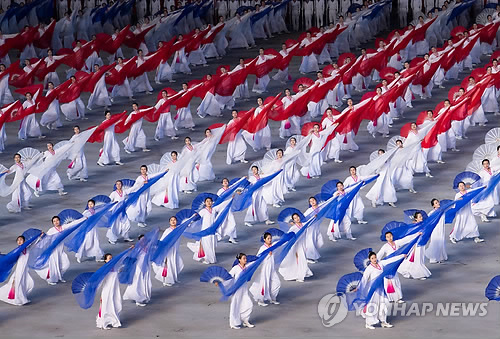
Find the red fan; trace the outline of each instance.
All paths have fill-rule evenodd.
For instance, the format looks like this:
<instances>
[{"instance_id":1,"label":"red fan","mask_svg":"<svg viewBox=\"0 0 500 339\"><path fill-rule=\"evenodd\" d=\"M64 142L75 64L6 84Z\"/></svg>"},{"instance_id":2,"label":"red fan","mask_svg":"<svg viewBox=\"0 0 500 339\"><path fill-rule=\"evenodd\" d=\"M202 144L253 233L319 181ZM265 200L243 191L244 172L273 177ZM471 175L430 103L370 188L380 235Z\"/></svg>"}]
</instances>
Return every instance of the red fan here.
<instances>
[{"instance_id":1,"label":"red fan","mask_svg":"<svg viewBox=\"0 0 500 339\"><path fill-rule=\"evenodd\" d=\"M320 32L320 29L317 27L313 27L308 30L310 31L312 35L316 35L315 34Z\"/></svg>"},{"instance_id":2,"label":"red fan","mask_svg":"<svg viewBox=\"0 0 500 339\"><path fill-rule=\"evenodd\" d=\"M220 65L217 69L216 74L221 75L222 73L221 68L223 68L227 71L225 72L229 72L231 68L230 65Z\"/></svg>"},{"instance_id":3,"label":"red fan","mask_svg":"<svg viewBox=\"0 0 500 339\"><path fill-rule=\"evenodd\" d=\"M350 58L352 62L353 61L356 60L356 56L352 53L344 53L340 55L337 62L339 66L340 66L344 65L345 61L346 58Z\"/></svg>"},{"instance_id":4,"label":"red fan","mask_svg":"<svg viewBox=\"0 0 500 339\"><path fill-rule=\"evenodd\" d=\"M35 84L37 85L33 85L21 88L16 89L15 92L20 94L24 96L28 93L35 95L36 92L42 93L43 89L43 84Z\"/></svg>"},{"instance_id":5,"label":"red fan","mask_svg":"<svg viewBox=\"0 0 500 339\"><path fill-rule=\"evenodd\" d=\"M339 115L342 113L337 110L332 108L330 108L332 111L332 113L334 117ZM327 112L328 108L323 114L321 120L322 122L326 117L327 119Z\"/></svg>"},{"instance_id":6,"label":"red fan","mask_svg":"<svg viewBox=\"0 0 500 339\"><path fill-rule=\"evenodd\" d=\"M314 84L314 80L311 79L306 77L302 77L302 78L297 79L294 84L292 89L295 93L299 92L298 88L300 84L307 88L313 85Z\"/></svg>"},{"instance_id":7,"label":"red fan","mask_svg":"<svg viewBox=\"0 0 500 339\"><path fill-rule=\"evenodd\" d=\"M162 97L162 92L164 89L167 93L169 97L170 96L177 94L177 93L178 92L173 89L169 87L165 88L164 88L160 91L159 92L157 96L157 101L161 99Z\"/></svg>"},{"instance_id":8,"label":"red fan","mask_svg":"<svg viewBox=\"0 0 500 339\"><path fill-rule=\"evenodd\" d=\"M490 58L490 62L491 62L495 59L499 59L500 57L500 50L495 51L493 54L492 54Z\"/></svg>"},{"instance_id":9,"label":"red fan","mask_svg":"<svg viewBox=\"0 0 500 339\"><path fill-rule=\"evenodd\" d=\"M299 43L300 42L306 38L307 34L307 32L304 32L300 34L298 38Z\"/></svg>"},{"instance_id":10,"label":"red fan","mask_svg":"<svg viewBox=\"0 0 500 339\"><path fill-rule=\"evenodd\" d=\"M334 71L334 67L332 65L328 65L323 68L322 73L324 77L329 77L332 73Z\"/></svg>"},{"instance_id":11,"label":"red fan","mask_svg":"<svg viewBox=\"0 0 500 339\"><path fill-rule=\"evenodd\" d=\"M395 78L394 73L399 71L392 67L384 67L384 68L380 70L379 75L381 79L385 79L389 82L392 82L394 79Z\"/></svg>"},{"instance_id":12,"label":"red fan","mask_svg":"<svg viewBox=\"0 0 500 339\"><path fill-rule=\"evenodd\" d=\"M420 57L416 57L410 61L410 67L412 67L412 68L416 66L421 62L424 61L424 58Z\"/></svg>"},{"instance_id":13,"label":"red fan","mask_svg":"<svg viewBox=\"0 0 500 339\"><path fill-rule=\"evenodd\" d=\"M437 116L437 114L444 106L444 101L440 101L442 102L439 102L436 106L433 111L434 112L434 116Z\"/></svg>"},{"instance_id":14,"label":"red fan","mask_svg":"<svg viewBox=\"0 0 500 339\"><path fill-rule=\"evenodd\" d=\"M401 130L400 131L400 136L407 138L408 135L411 129L411 122L409 122L402 126Z\"/></svg>"},{"instance_id":15,"label":"red fan","mask_svg":"<svg viewBox=\"0 0 500 339\"><path fill-rule=\"evenodd\" d=\"M311 131L314 127L315 125L319 125L319 130L321 130L321 124L320 124L317 122L308 122L310 123L306 123L302 126L301 133L304 136L308 136Z\"/></svg>"},{"instance_id":16,"label":"red fan","mask_svg":"<svg viewBox=\"0 0 500 339\"><path fill-rule=\"evenodd\" d=\"M466 90L467 90L467 88L469 81L469 77L471 76L466 76L462 81L460 85L462 87Z\"/></svg>"},{"instance_id":17,"label":"red fan","mask_svg":"<svg viewBox=\"0 0 500 339\"><path fill-rule=\"evenodd\" d=\"M419 125L423 124L425 120L427 117L427 111L425 110L421 112L420 113L416 120L416 124ZM436 114L437 110L433 111L433 117L436 117L437 113Z\"/></svg>"},{"instance_id":18,"label":"red fan","mask_svg":"<svg viewBox=\"0 0 500 339\"><path fill-rule=\"evenodd\" d=\"M265 49L264 52L265 55L270 55L281 56L281 54L277 51L275 49L269 48L270 49Z\"/></svg>"},{"instance_id":19,"label":"red fan","mask_svg":"<svg viewBox=\"0 0 500 339\"><path fill-rule=\"evenodd\" d=\"M470 75L471 76L473 76L477 83L479 81L485 76L486 72L486 68L484 67L482 68L477 68L472 71Z\"/></svg>"},{"instance_id":20,"label":"red fan","mask_svg":"<svg viewBox=\"0 0 500 339\"><path fill-rule=\"evenodd\" d=\"M458 93L460 88L462 87L458 86L454 86L449 90L448 95L448 101L449 99L452 104L455 100L454 97L456 93Z\"/></svg>"},{"instance_id":21,"label":"red fan","mask_svg":"<svg viewBox=\"0 0 500 339\"><path fill-rule=\"evenodd\" d=\"M79 39L78 41L80 41L81 45L83 45L87 43L87 41L83 39ZM72 48L75 48L77 45L77 40L76 40L72 42Z\"/></svg>"},{"instance_id":22,"label":"red fan","mask_svg":"<svg viewBox=\"0 0 500 339\"><path fill-rule=\"evenodd\" d=\"M453 37L457 37L461 34L464 35L462 34L466 31L465 27L461 26L455 26L451 31L451 36Z\"/></svg>"},{"instance_id":23,"label":"red fan","mask_svg":"<svg viewBox=\"0 0 500 339\"><path fill-rule=\"evenodd\" d=\"M298 43L296 42L298 41L291 39L287 39L285 42L286 47L289 48Z\"/></svg>"}]
</instances>

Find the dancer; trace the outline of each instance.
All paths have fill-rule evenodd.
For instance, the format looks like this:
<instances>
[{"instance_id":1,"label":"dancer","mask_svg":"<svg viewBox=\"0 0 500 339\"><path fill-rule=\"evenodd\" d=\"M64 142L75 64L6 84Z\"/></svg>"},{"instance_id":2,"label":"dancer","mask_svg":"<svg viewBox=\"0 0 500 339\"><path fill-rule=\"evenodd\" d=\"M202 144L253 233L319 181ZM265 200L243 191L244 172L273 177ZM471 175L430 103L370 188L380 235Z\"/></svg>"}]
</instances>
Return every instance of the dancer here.
<instances>
[{"instance_id":1,"label":"dancer","mask_svg":"<svg viewBox=\"0 0 500 339\"><path fill-rule=\"evenodd\" d=\"M113 162L117 165L124 165L120 160L120 148L118 143L115 137L115 123L105 129L103 144L99 157L97 164L102 167ZM107 110L105 113L105 121L111 119L111 111Z\"/></svg>"},{"instance_id":2,"label":"dancer","mask_svg":"<svg viewBox=\"0 0 500 339\"><path fill-rule=\"evenodd\" d=\"M265 200L262 194L262 188L253 193L251 206L247 210L245 218L245 226L252 227L254 223L265 222L267 226L275 223L269 219L267 205ZM258 166L254 165L251 168L252 174L248 179L252 184L256 182L261 179Z\"/></svg>"},{"instance_id":3,"label":"dancer","mask_svg":"<svg viewBox=\"0 0 500 339\"><path fill-rule=\"evenodd\" d=\"M106 329L121 327L121 324L119 319L119 315L122 309L120 286L118 279L118 272L113 269L106 276L100 285L101 287L100 305L99 312L96 318L96 322L97 328ZM109 252L104 255L104 260L106 264L111 261L113 257Z\"/></svg>"},{"instance_id":4,"label":"dancer","mask_svg":"<svg viewBox=\"0 0 500 339\"><path fill-rule=\"evenodd\" d=\"M473 238L475 243L479 243L485 241L480 236L478 226L473 214L471 204L472 206L472 202L469 202L463 207L459 210L455 217L455 222L452 230L449 237L451 242L455 244L459 241L465 238ZM464 182L458 182L458 191L455 196L455 200L462 198L468 191Z\"/></svg>"},{"instance_id":5,"label":"dancer","mask_svg":"<svg viewBox=\"0 0 500 339\"><path fill-rule=\"evenodd\" d=\"M134 240L129 237L129 231L131 226L130 222L126 214L124 215L120 214L116 220L108 229L106 235L110 244L116 244L117 240L121 237L123 238L125 242L131 242ZM109 195L112 203L116 202L118 203L124 201L128 194L123 190L123 183L120 179L115 182L116 189ZM110 211L111 214L115 211L113 207Z\"/></svg>"},{"instance_id":6,"label":"dancer","mask_svg":"<svg viewBox=\"0 0 500 339\"><path fill-rule=\"evenodd\" d=\"M124 148L126 153L130 154L135 151L136 148L142 148L142 152L148 152L151 150L146 147L146 136L142 128L143 118L142 117L133 123L127 138L123 140ZM133 112L128 116L128 120L136 114L139 115L143 113L139 109L138 104L134 102L132 105Z\"/></svg>"},{"instance_id":7,"label":"dancer","mask_svg":"<svg viewBox=\"0 0 500 339\"><path fill-rule=\"evenodd\" d=\"M180 237L173 246L172 246L167 253L163 267L154 263L152 264L156 279L163 283L163 286L171 286L175 284L180 282L178 276L184 268L182 257L180 256L180 252L179 248L180 244ZM169 228L167 228L161 236L160 241L169 235L177 226L177 218L173 215L169 220Z\"/></svg>"}]
</instances>

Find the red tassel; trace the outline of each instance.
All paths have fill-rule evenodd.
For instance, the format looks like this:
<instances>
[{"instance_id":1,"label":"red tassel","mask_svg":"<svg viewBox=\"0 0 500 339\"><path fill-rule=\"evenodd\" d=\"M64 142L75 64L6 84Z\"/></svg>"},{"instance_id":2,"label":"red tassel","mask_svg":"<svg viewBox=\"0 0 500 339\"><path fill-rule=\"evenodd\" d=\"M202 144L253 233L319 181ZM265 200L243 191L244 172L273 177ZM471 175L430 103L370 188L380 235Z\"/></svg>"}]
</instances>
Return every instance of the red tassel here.
<instances>
[{"instance_id":1,"label":"red tassel","mask_svg":"<svg viewBox=\"0 0 500 339\"><path fill-rule=\"evenodd\" d=\"M387 292L388 293L395 293L395 289L392 283L392 280L390 279L388 279Z\"/></svg>"},{"instance_id":2,"label":"red tassel","mask_svg":"<svg viewBox=\"0 0 500 339\"><path fill-rule=\"evenodd\" d=\"M258 80L260 78L257 77L255 81L255 84L258 84L259 83Z\"/></svg>"},{"instance_id":3,"label":"red tassel","mask_svg":"<svg viewBox=\"0 0 500 339\"><path fill-rule=\"evenodd\" d=\"M414 250L409 260L410 262L414 262L415 252Z\"/></svg>"},{"instance_id":4,"label":"red tassel","mask_svg":"<svg viewBox=\"0 0 500 339\"><path fill-rule=\"evenodd\" d=\"M291 123L288 121L286 121L284 127L286 129L290 129L291 127Z\"/></svg>"},{"instance_id":5,"label":"red tassel","mask_svg":"<svg viewBox=\"0 0 500 339\"><path fill-rule=\"evenodd\" d=\"M13 285L10 290L8 295L8 299L11 300L15 299L15 290Z\"/></svg>"},{"instance_id":6,"label":"red tassel","mask_svg":"<svg viewBox=\"0 0 500 339\"><path fill-rule=\"evenodd\" d=\"M261 295L265 296L264 295L264 286L262 286Z\"/></svg>"},{"instance_id":7,"label":"red tassel","mask_svg":"<svg viewBox=\"0 0 500 339\"><path fill-rule=\"evenodd\" d=\"M73 167L74 162L72 160L68 166L69 169L72 169Z\"/></svg>"},{"instance_id":8,"label":"red tassel","mask_svg":"<svg viewBox=\"0 0 500 339\"><path fill-rule=\"evenodd\" d=\"M205 253L202 246L201 241L200 244L198 254L198 258L203 258L205 257Z\"/></svg>"},{"instance_id":9,"label":"red tassel","mask_svg":"<svg viewBox=\"0 0 500 339\"><path fill-rule=\"evenodd\" d=\"M100 158L102 156L103 150L104 149L100 149L99 156Z\"/></svg>"},{"instance_id":10,"label":"red tassel","mask_svg":"<svg viewBox=\"0 0 500 339\"><path fill-rule=\"evenodd\" d=\"M168 203L169 199L168 201L168 195L165 195L164 199L164 203Z\"/></svg>"},{"instance_id":11,"label":"red tassel","mask_svg":"<svg viewBox=\"0 0 500 339\"><path fill-rule=\"evenodd\" d=\"M98 314L99 318L101 318L101 314L102 304L102 299L100 299L100 304L99 313Z\"/></svg>"},{"instance_id":12,"label":"red tassel","mask_svg":"<svg viewBox=\"0 0 500 339\"><path fill-rule=\"evenodd\" d=\"M165 265L162 272L162 277L166 277L167 275L167 266Z\"/></svg>"},{"instance_id":13,"label":"red tassel","mask_svg":"<svg viewBox=\"0 0 500 339\"><path fill-rule=\"evenodd\" d=\"M308 172L307 178L310 179L311 179L311 177L309 173Z\"/></svg>"},{"instance_id":14,"label":"red tassel","mask_svg":"<svg viewBox=\"0 0 500 339\"><path fill-rule=\"evenodd\" d=\"M187 185L188 181L188 178L186 177L185 182Z\"/></svg>"},{"instance_id":15,"label":"red tassel","mask_svg":"<svg viewBox=\"0 0 500 339\"><path fill-rule=\"evenodd\" d=\"M38 179L36 183L36 188L38 189L40 186L40 179Z\"/></svg>"},{"instance_id":16,"label":"red tassel","mask_svg":"<svg viewBox=\"0 0 500 339\"><path fill-rule=\"evenodd\" d=\"M46 279L50 279L50 270L47 271Z\"/></svg>"}]
</instances>

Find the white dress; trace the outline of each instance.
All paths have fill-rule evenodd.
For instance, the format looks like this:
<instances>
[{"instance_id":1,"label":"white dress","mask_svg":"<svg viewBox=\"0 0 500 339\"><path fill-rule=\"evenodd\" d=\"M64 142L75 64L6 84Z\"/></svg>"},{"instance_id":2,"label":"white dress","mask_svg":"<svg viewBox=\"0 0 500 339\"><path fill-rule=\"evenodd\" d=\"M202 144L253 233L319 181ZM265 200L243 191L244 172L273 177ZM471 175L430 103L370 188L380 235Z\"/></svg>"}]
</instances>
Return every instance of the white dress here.
<instances>
[{"instance_id":1,"label":"white dress","mask_svg":"<svg viewBox=\"0 0 500 339\"><path fill-rule=\"evenodd\" d=\"M242 135L246 142L248 144L256 151L265 148L269 150L271 146L271 131L268 123L264 128L260 130L255 133L250 133L247 131L242 131ZM263 108L261 107L257 107L254 112L253 117L257 117Z\"/></svg>"},{"instance_id":2,"label":"white dress","mask_svg":"<svg viewBox=\"0 0 500 339\"><path fill-rule=\"evenodd\" d=\"M164 265L160 266L152 262L152 266L155 273L155 278L159 281L165 284L174 284L179 282L178 275L180 274L184 267L183 261L180 255L179 247L180 245L180 237L175 244L170 249L167 253ZM165 230L160 239L162 240L175 229L170 227Z\"/></svg>"},{"instance_id":3,"label":"white dress","mask_svg":"<svg viewBox=\"0 0 500 339\"><path fill-rule=\"evenodd\" d=\"M71 155L71 162L66 171L69 179L87 179L88 177L87 162L83 148L76 152ZM74 141L79 136L74 134L70 140L70 142Z\"/></svg>"},{"instance_id":4,"label":"white dress","mask_svg":"<svg viewBox=\"0 0 500 339\"><path fill-rule=\"evenodd\" d=\"M96 260L100 260L104 254L100 247L98 235L97 230L97 226L94 226L91 230L86 233L83 242L74 256L80 261L85 258L95 258ZM82 213L84 217L88 218L95 214L96 211L93 209L87 209Z\"/></svg>"},{"instance_id":5,"label":"white dress","mask_svg":"<svg viewBox=\"0 0 500 339\"><path fill-rule=\"evenodd\" d=\"M246 281L231 297L229 320L231 327L235 327L240 326L244 323L249 321L249 318L253 308L253 304L248 292L249 292L248 284ZM229 272L233 277L232 281L236 281L244 270L239 264L233 267Z\"/></svg>"},{"instance_id":6,"label":"white dress","mask_svg":"<svg viewBox=\"0 0 500 339\"><path fill-rule=\"evenodd\" d=\"M11 196L11 200L6 206L10 213L20 213L22 208L28 207L31 199L32 194L28 184L27 184L25 179L23 179L18 186L14 191ZM15 164L9 168L9 172L15 172L15 176L20 176L25 177L26 173L25 164Z\"/></svg>"},{"instance_id":7,"label":"white dress","mask_svg":"<svg viewBox=\"0 0 500 339\"><path fill-rule=\"evenodd\" d=\"M392 302L397 301L403 298L403 294L399 277L396 273L391 279L387 278L384 278L384 286L388 299ZM413 240L418 234L407 236L401 239L394 240L394 246L388 243L384 244L377 253L377 259L382 260L402 247Z\"/></svg>"},{"instance_id":8,"label":"white dress","mask_svg":"<svg viewBox=\"0 0 500 339\"><path fill-rule=\"evenodd\" d=\"M437 224L432 232L428 245L425 251L425 256L430 259L431 262L441 262L447 260L446 245L445 220L445 215L443 215ZM435 210L431 210L428 215L430 216L433 213L435 213Z\"/></svg>"},{"instance_id":9,"label":"white dress","mask_svg":"<svg viewBox=\"0 0 500 339\"><path fill-rule=\"evenodd\" d=\"M43 191L58 191L63 189L64 187L60 178L56 170L56 166L46 173L41 179L36 177L32 173L27 177L27 181L31 188L41 193ZM48 158L56 156L56 152L53 153L48 150L44 152L43 158L44 158L46 162Z\"/></svg>"},{"instance_id":10,"label":"white dress","mask_svg":"<svg viewBox=\"0 0 500 339\"><path fill-rule=\"evenodd\" d=\"M261 265L260 273L257 279L252 284L249 290L255 300L259 302L270 301L275 301L279 292L281 284L280 279L276 271L275 264L275 260L274 253L270 252L263 261ZM259 255L270 247L264 244L259 248L257 255Z\"/></svg>"},{"instance_id":11,"label":"white dress","mask_svg":"<svg viewBox=\"0 0 500 339\"><path fill-rule=\"evenodd\" d=\"M112 270L105 278L101 284L102 288L101 293L99 313L96 318L96 322L97 328L105 329L109 326L115 327L122 327L119 319L119 315L122 309L122 303L120 289L120 285L118 279L118 272Z\"/></svg>"},{"instance_id":12,"label":"white dress","mask_svg":"<svg viewBox=\"0 0 500 339\"><path fill-rule=\"evenodd\" d=\"M30 137L40 137L41 135L40 127L36 119L35 114L30 114L22 119L20 127L18 134L18 139L24 140ZM26 100L23 104L23 108L28 108L36 104L34 100L30 101Z\"/></svg>"},{"instance_id":13,"label":"white dress","mask_svg":"<svg viewBox=\"0 0 500 339\"><path fill-rule=\"evenodd\" d=\"M262 192L262 187L260 189L253 193L251 206L247 210L245 218L245 222L253 223L257 222L261 222L265 221L269 219L267 206L266 202L263 197ZM257 176L253 175L248 179L252 184L260 180L260 177L255 177Z\"/></svg>"},{"instance_id":14,"label":"white dress","mask_svg":"<svg viewBox=\"0 0 500 339\"><path fill-rule=\"evenodd\" d=\"M202 238L194 243L188 243L187 245L190 250L194 253L192 258L196 261L200 261L203 260L211 264L216 263L216 249L217 243L215 234L211 234ZM216 206L218 207L213 207L211 211L205 208L198 212L201 218L201 229L202 231L212 226L215 221L218 214L222 210L221 205Z\"/></svg>"},{"instance_id":15,"label":"white dress","mask_svg":"<svg viewBox=\"0 0 500 339\"><path fill-rule=\"evenodd\" d=\"M29 273L28 263L29 255L29 249L25 249L20 255L17 261L15 270L6 284L0 288L0 300L10 304L20 306L29 303L30 301L28 297L34 286L34 282Z\"/></svg>"},{"instance_id":16,"label":"white dress","mask_svg":"<svg viewBox=\"0 0 500 339\"><path fill-rule=\"evenodd\" d=\"M115 124L111 125L113 126L108 127L105 131L102 149L100 151L99 158L98 162L104 164L109 164L113 162L120 162L120 147L118 143L115 138Z\"/></svg>"},{"instance_id":17,"label":"white dress","mask_svg":"<svg viewBox=\"0 0 500 339\"><path fill-rule=\"evenodd\" d=\"M256 78L252 91L260 94L264 92L266 92L268 84L269 84L270 80L270 78L268 74L266 74L259 78ZM257 65L261 64L273 58L274 56L263 55L263 56L259 55L256 64Z\"/></svg>"},{"instance_id":18,"label":"white dress","mask_svg":"<svg viewBox=\"0 0 500 339\"><path fill-rule=\"evenodd\" d=\"M41 125L50 129L56 129L63 126L60 120L60 116L61 114L59 102L56 98L50 104L47 110L42 115L40 121L40 125ZM54 90L50 88L45 94L48 95Z\"/></svg>"},{"instance_id":19,"label":"white dress","mask_svg":"<svg viewBox=\"0 0 500 339\"><path fill-rule=\"evenodd\" d=\"M231 239L235 239L237 237L236 228L236 224L233 212L229 210L227 217L218 230L217 233L218 238L221 239L227 236ZM223 187L218 190L217 195L219 196L224 193L225 189ZM222 205L224 209L227 205L231 200L232 199L229 199L224 202L220 205Z\"/></svg>"},{"instance_id":20,"label":"white dress","mask_svg":"<svg viewBox=\"0 0 500 339\"><path fill-rule=\"evenodd\" d=\"M306 255L306 238L304 233L299 239L297 239L295 243L281 264L278 272L282 275L285 280L304 280L304 278L309 277L313 275L312 271L308 267ZM301 223L300 227L295 224L289 228L288 233L292 232L297 233L303 225Z\"/></svg>"},{"instance_id":21,"label":"white dress","mask_svg":"<svg viewBox=\"0 0 500 339\"><path fill-rule=\"evenodd\" d=\"M174 127L174 123L172 121L172 117L170 111L161 113L159 118L155 132L155 139L161 139L165 137L165 136L174 137L176 136L176 132ZM158 109L165 103L165 99L161 98L154 107Z\"/></svg>"},{"instance_id":22,"label":"white dress","mask_svg":"<svg viewBox=\"0 0 500 339\"><path fill-rule=\"evenodd\" d=\"M111 93L111 97L114 98L120 96L125 97L132 98L133 94L128 78L125 78L123 84L117 85L114 86ZM118 64L115 67L116 70L119 71L124 67Z\"/></svg>"},{"instance_id":23,"label":"white dress","mask_svg":"<svg viewBox=\"0 0 500 339\"><path fill-rule=\"evenodd\" d=\"M61 242L52 253L47 262L47 266L40 270L36 271L38 275L49 283L56 283L63 280L63 275L68 269L70 265L69 259L67 255L64 251L64 242ZM57 234L73 226L81 220L79 220L72 223L63 224L60 229L53 227L48 230L46 234L49 235Z\"/></svg>"},{"instance_id":24,"label":"white dress","mask_svg":"<svg viewBox=\"0 0 500 339\"><path fill-rule=\"evenodd\" d=\"M365 207L359 192L355 195L349 206L349 212L350 212L349 216L351 220L355 219L359 221L363 220L364 213L364 209ZM343 183L345 187L348 187L357 184L359 180L364 180L358 176L357 175L355 179L353 176L350 176L345 179Z\"/></svg>"},{"instance_id":25,"label":"white dress","mask_svg":"<svg viewBox=\"0 0 500 339\"><path fill-rule=\"evenodd\" d=\"M455 217L455 223L452 230L450 234L450 239L454 239L459 240L466 238L472 238L479 237L479 232L478 225L473 214L471 206L471 201L460 210ZM461 197L467 193L467 191L463 194L459 191L455 196L455 200Z\"/></svg>"},{"instance_id":26,"label":"white dress","mask_svg":"<svg viewBox=\"0 0 500 339\"><path fill-rule=\"evenodd\" d=\"M126 213L130 221L141 223L144 223L148 215L152 209L150 198L149 189L142 193L135 203L131 205L127 208ZM135 192L141 188L148 180L148 176L145 177L141 175L137 177L134 185L130 189L129 194Z\"/></svg>"},{"instance_id":27,"label":"white dress","mask_svg":"<svg viewBox=\"0 0 500 339\"><path fill-rule=\"evenodd\" d=\"M321 228L320 228L322 220L316 220L315 222L309 225L305 232L306 242L306 259L317 260L321 257L319 252L319 248L323 247L324 243L323 237L321 233ZM314 214L317 214L317 210L315 210L311 207L305 211L304 215L307 217L314 217Z\"/></svg>"},{"instance_id":28,"label":"white dress","mask_svg":"<svg viewBox=\"0 0 500 339\"><path fill-rule=\"evenodd\" d=\"M140 118L132 124L129 134L127 138L123 140L124 149L130 152L134 152L136 148L146 149L146 136L142 128L142 124L143 118ZM134 114L139 114L134 112L128 117L130 117Z\"/></svg>"},{"instance_id":29,"label":"white dress","mask_svg":"<svg viewBox=\"0 0 500 339\"><path fill-rule=\"evenodd\" d=\"M229 165L233 163L238 161L245 160L245 156L247 148L247 146L242 135L242 131L238 131L235 136L234 140L228 142L227 147L226 164ZM228 124L228 128L234 121L235 120L231 120Z\"/></svg>"},{"instance_id":30,"label":"white dress","mask_svg":"<svg viewBox=\"0 0 500 339\"><path fill-rule=\"evenodd\" d=\"M120 236L125 239L129 239L128 233L131 227L130 222L126 214L118 217L114 223L108 229L106 235L110 242L116 242ZM126 193L122 190L121 194L115 190L109 196L112 202L120 202L126 199ZM110 213L113 213L116 207L113 207L110 211Z\"/></svg>"},{"instance_id":31,"label":"white dress","mask_svg":"<svg viewBox=\"0 0 500 339\"><path fill-rule=\"evenodd\" d=\"M93 91L90 96L88 101L87 108L92 109L98 107L106 107L111 106L111 103L107 88L106 87L105 78L105 74L103 74L96 84Z\"/></svg>"},{"instance_id":32,"label":"white dress","mask_svg":"<svg viewBox=\"0 0 500 339\"><path fill-rule=\"evenodd\" d=\"M132 284L128 285L123 295L123 300L132 300L138 303L147 303L150 301L151 297L152 284L151 279L151 266L148 264L144 266L144 260L149 260L149 257L145 251L141 249L141 252L138 256ZM142 270L143 266L147 267L146 272Z\"/></svg>"},{"instance_id":33,"label":"white dress","mask_svg":"<svg viewBox=\"0 0 500 339\"><path fill-rule=\"evenodd\" d=\"M387 322L388 303L389 301L384 290L376 290L373 294L370 300L367 304L368 307L366 307L360 311L363 318L365 318L366 325L374 325L380 322ZM366 286L370 282L375 280L383 271L384 264L379 263L375 266L371 264L365 269L360 285Z\"/></svg>"}]
</instances>

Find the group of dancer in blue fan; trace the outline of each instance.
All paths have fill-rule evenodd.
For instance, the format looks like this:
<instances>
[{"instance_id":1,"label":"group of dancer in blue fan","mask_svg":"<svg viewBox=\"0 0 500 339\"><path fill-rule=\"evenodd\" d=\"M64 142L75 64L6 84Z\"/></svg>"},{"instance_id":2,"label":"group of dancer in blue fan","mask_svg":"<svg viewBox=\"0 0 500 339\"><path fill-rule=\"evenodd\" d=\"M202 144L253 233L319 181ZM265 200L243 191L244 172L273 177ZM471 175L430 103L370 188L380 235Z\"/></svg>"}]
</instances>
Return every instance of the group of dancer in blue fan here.
<instances>
[{"instance_id":1,"label":"group of dancer in blue fan","mask_svg":"<svg viewBox=\"0 0 500 339\"><path fill-rule=\"evenodd\" d=\"M232 245L238 243L235 213L245 212L244 225L251 227L258 223L275 224L269 217L268 206L281 209L287 193L293 192L301 177L320 178L322 165L329 159L340 164L339 151L356 151L355 135L362 119L369 120L369 134L388 136L392 121L402 118L404 109L410 107L413 94L430 97L433 85L442 86L443 78L456 79L460 71L480 61L480 54L491 54L495 42L479 41L500 19L497 14L485 27L456 32L456 46L450 39L442 51L428 48L427 33L438 41L436 24L452 15L443 12L422 18L401 37L398 32L377 50L369 53L363 49L359 58L349 54L330 65L326 77L319 70L317 57L331 55L355 41L371 26L384 28L386 13L380 18L353 19L346 25L343 20L313 37L309 31L300 44L284 45L279 53L282 65L268 63L279 56L260 49L259 56L249 63L244 60L230 72L220 66L220 79L232 75L231 93L212 93L216 79L209 76L197 85L183 84L181 92L172 94L162 89L155 106L144 108L133 102L130 115L105 113L105 122L84 132L76 125L71 140L47 145L47 152L26 147L14 155L15 164L9 169L0 167L0 194L12 197L7 209L15 214L30 208L31 189L36 197L50 189L66 195L56 168L67 157L72 162L67 174L69 179L88 180L84 146L87 141L104 142L97 164L102 167L114 163L121 166L120 148L114 134L131 129L124 142L124 152L149 151L142 125L143 118L158 122L155 139L176 138L178 128L194 128L189 103L195 91L206 87L198 113L199 117L219 116L223 109L232 109L236 98L249 98L246 74L236 83L236 72L252 66L257 77L253 91L259 94L265 91L273 68L280 69L273 79L287 82L290 51L304 47L301 73L317 72L317 81L300 79L293 97L289 89L282 100L279 95L269 100L257 99L257 107L242 114L232 110L233 119L226 125L212 126L204 131L204 139L197 143L185 136L183 150L166 152L156 164L141 165L138 178L116 180L112 192L91 197L82 212L72 209L63 210L51 219L52 227L45 232L30 228L16 239L17 247L0 259L0 281L8 281L0 290L0 300L13 305L26 305L34 285L31 269L50 285L62 284L70 263L67 252L74 252L78 264L89 258L104 263L96 272L79 274L72 282L72 291L81 308L91 308L100 289L100 306L96 320L97 328L121 327L122 300L133 300L138 307L145 307L151 299L153 277L166 286L177 284L184 265L180 253L181 237L186 237L194 260L207 265L217 264L217 243L227 238ZM405 189L414 194L413 175L420 172L431 178L427 160L443 163L442 153L449 149L456 151L456 139L464 138L468 126L487 123L484 112L498 113L496 75L500 69L495 58L484 70L485 81L470 80L466 91L462 87L440 106L409 124L405 134L391 138L386 149L374 150L368 163L362 166L351 166L346 180L328 180L322 187L320 193L307 199L304 213L296 208L283 208L278 217L279 227L268 228L260 238L262 245L255 255L238 253L231 269L209 265L200 277L200 281L213 283L219 288L224 299L231 298L229 321L230 328L255 327L250 321L254 300L261 307L280 304L278 297L282 279L302 283L314 274L309 266L319 262L325 234L332 243L344 238L354 241L352 221L366 225L365 208L360 189L372 184L365 196L373 208L385 204L396 207L396 190ZM404 303L399 273L405 278L423 280L431 276L425 258L433 265L447 260L445 223L455 223L449 238L452 244L470 237L481 244L477 216L486 224L495 214L495 205L499 205L500 147L496 138L496 153L489 154L455 177L453 184L456 193L453 200L432 199L430 213L418 209L405 211L405 222L391 221L381 230L381 240L386 242L377 253L366 248L355 255L354 262L359 271L342 277L336 287L350 310L357 310L365 317L367 330L378 324L388 329L387 306L389 302ZM163 234L156 226L140 235L134 245L115 255L102 252L97 229L104 226L109 244L134 241L129 235L132 224L144 230L153 205L178 210L180 193L191 194L197 190L197 182L215 180L211 159L219 143L228 142L226 163L245 162L246 143L255 150L268 149L263 159L251 164L248 174L234 179L224 178L216 193L201 193L194 198L190 207L171 216ZM381 86L355 106L349 92L368 90L372 74L391 76L391 82L381 78ZM266 121L271 115L281 122L280 137L287 140L284 148L271 149L271 131ZM402 71L378 72L371 63L381 53ZM28 108L37 106L27 91L22 120L36 120ZM183 46L175 52L173 69L188 61ZM151 87L146 73L140 73L135 80L149 94ZM2 107L2 113L11 117L21 108L16 103ZM417 55L425 55L418 65L401 64L401 56L408 60ZM114 88L132 96L125 76ZM365 117L361 111L382 107L375 116ZM137 68L148 61L138 49ZM170 106L177 106L177 119L172 123ZM376 3L362 8L365 14L382 3ZM119 57L116 72L127 67ZM0 84L1 93L9 92L8 83ZM4 179L14 173L13 182L8 186ZM104 85L104 75L97 69L100 85ZM348 104L342 112L335 111L344 101ZM196 47L188 56L202 56ZM98 94L104 87L96 84L93 94ZM170 66L163 60L157 72ZM464 113L462 103L469 104L470 112ZM128 286L122 296L119 284ZM323 114L321 122L310 121ZM323 35L336 41L320 40ZM299 108L303 113L289 114Z\"/></svg>"}]
</instances>

